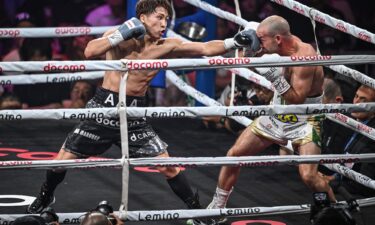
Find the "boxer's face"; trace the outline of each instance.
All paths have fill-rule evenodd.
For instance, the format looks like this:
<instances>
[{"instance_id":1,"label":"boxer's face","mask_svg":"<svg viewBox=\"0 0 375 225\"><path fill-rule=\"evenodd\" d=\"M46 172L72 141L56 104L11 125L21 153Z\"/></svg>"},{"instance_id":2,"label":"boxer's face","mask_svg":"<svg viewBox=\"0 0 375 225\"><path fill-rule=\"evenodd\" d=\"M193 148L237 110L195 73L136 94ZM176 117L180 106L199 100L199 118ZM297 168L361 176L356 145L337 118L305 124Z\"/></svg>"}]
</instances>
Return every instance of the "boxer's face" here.
<instances>
[{"instance_id":1,"label":"boxer's face","mask_svg":"<svg viewBox=\"0 0 375 225\"><path fill-rule=\"evenodd\" d=\"M275 35L270 35L268 32L268 31L265 26L259 26L256 33L260 41L261 49L262 47L262 52L266 54L278 53L278 45L276 40Z\"/></svg>"},{"instance_id":2,"label":"boxer's face","mask_svg":"<svg viewBox=\"0 0 375 225\"><path fill-rule=\"evenodd\" d=\"M143 14L142 16L141 14L141 20L144 24L148 32L148 33L152 38L159 39L161 38L166 30L167 26L167 22L169 18L169 17L168 13L166 9L162 7L157 7L154 12L148 15Z\"/></svg>"}]
</instances>

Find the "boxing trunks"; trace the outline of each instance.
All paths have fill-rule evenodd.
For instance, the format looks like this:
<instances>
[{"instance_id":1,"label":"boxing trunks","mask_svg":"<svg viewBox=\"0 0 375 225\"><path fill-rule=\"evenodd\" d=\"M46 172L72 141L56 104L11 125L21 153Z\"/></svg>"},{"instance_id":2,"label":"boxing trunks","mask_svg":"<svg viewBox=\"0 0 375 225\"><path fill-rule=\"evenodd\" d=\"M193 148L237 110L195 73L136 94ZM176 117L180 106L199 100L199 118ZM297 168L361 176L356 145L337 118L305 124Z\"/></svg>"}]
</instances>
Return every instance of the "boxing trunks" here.
<instances>
[{"instance_id":1,"label":"boxing trunks","mask_svg":"<svg viewBox=\"0 0 375 225\"><path fill-rule=\"evenodd\" d=\"M268 139L274 142L282 145L286 145L289 139L292 143L294 149L298 149L298 147L305 144L310 142L314 142L317 146L321 146L320 134L321 128L321 122L324 118L324 115L307 115L285 114L276 114L271 116L261 116L255 119L250 126L252 132L258 136ZM322 96L306 99L305 104L317 104L321 103Z\"/></svg>"},{"instance_id":2,"label":"boxing trunks","mask_svg":"<svg viewBox=\"0 0 375 225\"><path fill-rule=\"evenodd\" d=\"M81 157L86 157L98 155L104 153L113 143L121 147L120 128L119 116L115 118L106 118L86 119L79 122L68 135L62 147L65 151L70 152ZM133 158L142 157L154 157L166 152L167 147L168 145L160 139L153 129L150 124L147 123L146 118L128 118L128 130L129 152L129 156ZM107 90L102 88L98 88L94 97L86 103L86 108L116 107L118 103L118 93ZM146 106L145 101L145 97L126 96L127 106L136 107L142 107Z\"/></svg>"}]
</instances>

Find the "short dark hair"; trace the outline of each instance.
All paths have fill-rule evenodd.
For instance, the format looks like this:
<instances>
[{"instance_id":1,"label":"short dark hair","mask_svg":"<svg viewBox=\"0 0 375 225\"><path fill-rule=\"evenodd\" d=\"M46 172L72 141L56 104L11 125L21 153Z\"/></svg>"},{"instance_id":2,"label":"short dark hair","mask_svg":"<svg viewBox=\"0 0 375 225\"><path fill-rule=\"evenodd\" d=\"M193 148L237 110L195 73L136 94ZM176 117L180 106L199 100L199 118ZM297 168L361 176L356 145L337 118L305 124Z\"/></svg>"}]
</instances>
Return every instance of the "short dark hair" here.
<instances>
[{"instance_id":1,"label":"short dark hair","mask_svg":"<svg viewBox=\"0 0 375 225\"><path fill-rule=\"evenodd\" d=\"M46 223L46 222L42 217L38 216L27 215L29 216L25 216L17 218L13 223L13 225L45 225Z\"/></svg>"},{"instance_id":2,"label":"short dark hair","mask_svg":"<svg viewBox=\"0 0 375 225\"><path fill-rule=\"evenodd\" d=\"M136 14L137 18L140 18L140 15L143 14L150 15L148 14L154 13L156 8L158 7L162 7L166 9L168 13L169 16L171 17L173 13L171 5L169 1L170 0L141 0L137 2L136 7Z\"/></svg>"}]
</instances>

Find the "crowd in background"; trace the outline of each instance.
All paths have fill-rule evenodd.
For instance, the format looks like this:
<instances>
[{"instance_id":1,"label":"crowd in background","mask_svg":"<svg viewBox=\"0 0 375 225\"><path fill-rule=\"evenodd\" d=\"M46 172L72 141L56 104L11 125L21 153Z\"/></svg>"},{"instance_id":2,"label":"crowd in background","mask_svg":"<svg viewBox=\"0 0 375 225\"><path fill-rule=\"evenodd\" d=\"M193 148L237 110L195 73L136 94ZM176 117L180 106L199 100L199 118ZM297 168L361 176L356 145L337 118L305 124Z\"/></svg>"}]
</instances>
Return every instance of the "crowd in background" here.
<instances>
[{"instance_id":1,"label":"crowd in background","mask_svg":"<svg viewBox=\"0 0 375 225\"><path fill-rule=\"evenodd\" d=\"M120 24L126 17L126 0L41 0L37 1L27 0L0 0L0 27L55 27L78 26L110 26ZM96 87L102 80L90 80L67 83L23 85L0 85L0 109L71 108L83 108L88 100L94 95ZM58 60L85 60L83 52L88 42L96 37L90 36L80 36L68 38L43 38L37 39L29 38L1 39L0 46L0 60L5 61L35 61ZM259 21L273 14L281 15L289 21L293 33L316 46L313 30L309 19L268 0L240 0L241 17L248 21ZM339 19L341 19L371 32L375 32L375 15L369 7L371 0L356 1L340 0L301 0L300 2ZM324 153L366 153L373 152L374 141L341 126L335 125L327 120L323 126L325 126L322 139L322 149ZM324 103L344 103L375 102L375 97L374 89L368 90L353 80L327 69L325 71L326 81L324 85ZM317 23L316 33L319 47L321 54L375 54L374 45L358 39L324 25ZM273 96L272 91L243 79L237 77L234 105L258 105L269 104ZM150 105L178 106L192 104L192 100L170 84L161 93L155 88L151 88L148 93ZM216 94L215 98L224 105L229 105L231 75L228 71L219 69L216 74L215 85ZM241 133L243 126L227 117L207 117L203 119L204 127L215 130L227 130L237 135ZM226 20L217 18L217 39L224 39L232 36L240 30L237 25ZM371 196L375 195L374 191L355 184L336 174L326 174L322 171L322 175L329 179L347 183L348 188L356 194ZM183 17L195 13L197 9L181 0L173 0L177 18ZM375 179L375 164L358 164L349 166L353 169ZM356 114L349 115L360 122L375 127L374 113L369 113L364 116ZM228 12L235 13L235 6L233 0L219 0L218 7ZM374 78L375 70L373 65L361 65L352 67ZM190 84L194 86L195 80L195 73L191 71L183 74L184 79ZM366 98L361 100L358 92L365 92ZM12 75L15 73L8 73L2 72L2 76Z\"/></svg>"}]
</instances>

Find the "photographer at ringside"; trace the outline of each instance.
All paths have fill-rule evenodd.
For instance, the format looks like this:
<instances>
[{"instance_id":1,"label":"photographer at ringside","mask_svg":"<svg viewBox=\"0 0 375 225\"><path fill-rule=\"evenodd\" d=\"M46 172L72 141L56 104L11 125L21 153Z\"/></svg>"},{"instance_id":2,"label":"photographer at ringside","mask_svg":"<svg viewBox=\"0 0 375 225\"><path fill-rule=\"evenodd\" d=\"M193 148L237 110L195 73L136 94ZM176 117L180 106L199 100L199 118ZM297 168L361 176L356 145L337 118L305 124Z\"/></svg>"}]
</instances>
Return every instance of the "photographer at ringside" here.
<instances>
[{"instance_id":1,"label":"photographer at ringside","mask_svg":"<svg viewBox=\"0 0 375 225\"><path fill-rule=\"evenodd\" d=\"M59 218L52 207L48 207L42 211L39 216L33 215L29 215L17 218L12 224L13 225L59 225Z\"/></svg>"},{"instance_id":2,"label":"photographer at ringside","mask_svg":"<svg viewBox=\"0 0 375 225\"><path fill-rule=\"evenodd\" d=\"M80 225L124 225L124 222L120 220L120 218L113 213L113 209L111 205L109 205L107 201L103 201L99 203L97 207L86 214L84 216L82 220L81 221Z\"/></svg>"},{"instance_id":3,"label":"photographer at ringside","mask_svg":"<svg viewBox=\"0 0 375 225\"><path fill-rule=\"evenodd\" d=\"M347 204L331 203L326 192L315 192L313 196L314 201L310 209L310 220L312 225L333 225L331 224L340 225L357 225L356 221L353 217L351 212L357 211L358 204L351 204L357 202L354 200L350 202L347 200Z\"/></svg>"}]
</instances>

